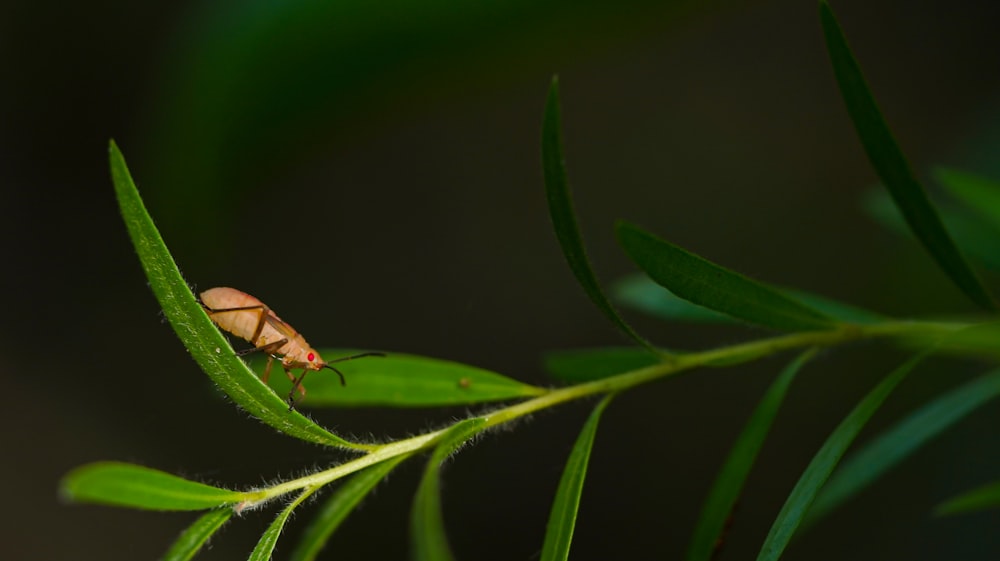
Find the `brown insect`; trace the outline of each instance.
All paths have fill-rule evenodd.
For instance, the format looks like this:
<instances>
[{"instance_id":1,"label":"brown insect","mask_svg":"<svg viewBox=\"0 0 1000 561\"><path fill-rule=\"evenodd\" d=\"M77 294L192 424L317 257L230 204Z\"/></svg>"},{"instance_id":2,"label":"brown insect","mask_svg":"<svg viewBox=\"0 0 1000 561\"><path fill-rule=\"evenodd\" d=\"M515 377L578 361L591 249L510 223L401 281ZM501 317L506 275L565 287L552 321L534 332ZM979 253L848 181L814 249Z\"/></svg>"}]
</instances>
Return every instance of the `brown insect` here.
<instances>
[{"instance_id":1,"label":"brown insect","mask_svg":"<svg viewBox=\"0 0 1000 561\"><path fill-rule=\"evenodd\" d=\"M297 390L303 398L307 392L301 383L308 372L327 368L337 373L342 385L346 385L343 374L330 364L370 356L384 356L383 353L367 352L326 361L308 344L302 335L281 319L267 306L255 297L233 288L219 287L201 292L201 302L209 316L220 328L253 344L255 348L237 352L241 356L258 351L268 354L268 361L261 379L267 383L274 359L279 359L286 374L293 383L288 395L289 410L293 409L296 402L293 395ZM293 373L293 369L302 369L302 373L297 376Z\"/></svg>"}]
</instances>

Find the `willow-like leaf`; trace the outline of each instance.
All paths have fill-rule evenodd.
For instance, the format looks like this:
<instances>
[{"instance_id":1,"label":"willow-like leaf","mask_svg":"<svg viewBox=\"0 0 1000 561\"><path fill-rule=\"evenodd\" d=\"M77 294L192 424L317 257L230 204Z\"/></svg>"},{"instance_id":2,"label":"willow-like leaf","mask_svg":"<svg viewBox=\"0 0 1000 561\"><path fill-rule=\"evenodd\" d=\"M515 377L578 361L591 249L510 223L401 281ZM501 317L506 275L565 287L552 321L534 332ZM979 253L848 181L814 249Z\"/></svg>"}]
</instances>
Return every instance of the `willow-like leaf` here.
<instances>
[{"instance_id":1,"label":"willow-like leaf","mask_svg":"<svg viewBox=\"0 0 1000 561\"><path fill-rule=\"evenodd\" d=\"M497 373L473 366L440 359L391 352L382 357L367 358L334 364L345 375L346 385L342 386L339 377L334 372L324 371L312 373L305 379L306 395L300 402L301 406L368 407L372 406L411 407L452 406L533 397L544 394L547 390L520 382ZM321 349L321 355L329 361L339 356L351 356L359 351L351 349ZM272 376L269 383L280 394L287 394L291 384L284 376ZM262 372L267 357L256 357L251 364L255 371Z\"/></svg>"},{"instance_id":2,"label":"willow-like leaf","mask_svg":"<svg viewBox=\"0 0 1000 561\"><path fill-rule=\"evenodd\" d=\"M655 348L628 325L607 298L591 266L576 218L566 172L562 146L561 119L558 78L553 76L543 118L542 143L542 158L545 187L552 224L564 256L571 270L584 291L601 312L623 332L639 344L655 352Z\"/></svg>"},{"instance_id":3,"label":"willow-like leaf","mask_svg":"<svg viewBox=\"0 0 1000 561\"><path fill-rule=\"evenodd\" d=\"M319 489L319 487L312 487L304 490L278 514L262 535L247 561L270 561L276 544L285 524L293 511L306 499Z\"/></svg>"},{"instance_id":4,"label":"willow-like leaf","mask_svg":"<svg viewBox=\"0 0 1000 561\"><path fill-rule=\"evenodd\" d=\"M75 502L94 503L153 510L202 510L240 502L248 497L245 493L223 489L185 479L157 470L132 464L117 462L98 462L79 467L68 473L61 482L61 493L67 499Z\"/></svg>"},{"instance_id":5,"label":"willow-like leaf","mask_svg":"<svg viewBox=\"0 0 1000 561\"><path fill-rule=\"evenodd\" d=\"M360 472L349 479L330 497L309 525L291 556L291 561L313 561L339 526L367 494L382 480L407 456L399 456L372 466Z\"/></svg>"},{"instance_id":6,"label":"willow-like leaf","mask_svg":"<svg viewBox=\"0 0 1000 561\"><path fill-rule=\"evenodd\" d=\"M940 516L970 513L990 509L1000 509L1000 480L962 494L949 500L935 508L935 514Z\"/></svg>"},{"instance_id":7,"label":"willow-like leaf","mask_svg":"<svg viewBox=\"0 0 1000 561\"><path fill-rule=\"evenodd\" d=\"M550 513L540 561L566 561L568 558L591 451L601 415L613 397L613 393L601 400L590 415L574 445L563 472Z\"/></svg>"},{"instance_id":8,"label":"willow-like leaf","mask_svg":"<svg viewBox=\"0 0 1000 561\"><path fill-rule=\"evenodd\" d=\"M234 510L230 508L218 508L209 511L201 516L178 537L164 556L161 561L188 561L193 558L215 532L232 517Z\"/></svg>"},{"instance_id":9,"label":"willow-like leaf","mask_svg":"<svg viewBox=\"0 0 1000 561\"><path fill-rule=\"evenodd\" d=\"M815 348L801 354L783 370L771 385L758 404L723 464L704 504L686 556L689 561L709 561L723 537L725 526L740 495L747 477L763 444L791 383L801 368L815 353Z\"/></svg>"},{"instance_id":10,"label":"willow-like leaf","mask_svg":"<svg viewBox=\"0 0 1000 561\"><path fill-rule=\"evenodd\" d=\"M962 419L969 413L1000 395L1000 369L973 380L935 399L896 424L846 459L823 488L810 508L803 523L801 531L811 526L907 458L920 447Z\"/></svg>"},{"instance_id":11,"label":"willow-like leaf","mask_svg":"<svg viewBox=\"0 0 1000 561\"><path fill-rule=\"evenodd\" d=\"M441 507L439 474L442 463L463 444L481 430L486 421L482 418L473 418L461 422L453 426L441 436L428 462L413 502L410 519L411 525L410 533L412 554L415 561L450 561L454 559L446 535Z\"/></svg>"},{"instance_id":12,"label":"willow-like leaf","mask_svg":"<svg viewBox=\"0 0 1000 561\"><path fill-rule=\"evenodd\" d=\"M123 157L115 143L111 140L109 151L112 177L123 219L152 289L174 331L205 373L238 405L259 420L288 435L322 445L364 449L368 446L349 442L331 433L295 411L289 411L287 403L261 382L233 352L229 344L205 313L186 283L143 204Z\"/></svg>"},{"instance_id":13,"label":"willow-like leaf","mask_svg":"<svg viewBox=\"0 0 1000 561\"><path fill-rule=\"evenodd\" d=\"M978 213L989 221L995 228L1000 229L1000 183L982 176L962 171L945 168L937 168L934 175L942 185L956 198L961 201L971 210Z\"/></svg>"},{"instance_id":14,"label":"willow-like leaf","mask_svg":"<svg viewBox=\"0 0 1000 561\"><path fill-rule=\"evenodd\" d=\"M820 4L820 18L832 66L846 106L868 158L892 196L911 229L938 265L967 297L981 307L990 310L996 309L996 303L974 271L970 267L942 223L924 188L916 178L884 119L876 101L848 44L841 28L827 2L823 0Z\"/></svg>"},{"instance_id":15,"label":"willow-like leaf","mask_svg":"<svg viewBox=\"0 0 1000 561\"><path fill-rule=\"evenodd\" d=\"M695 304L723 313L747 322L776 329L793 331L827 329L836 326L835 322L823 314L766 285L724 268L655 236L632 224L619 222L616 229L620 243L632 260L655 282L680 297Z\"/></svg>"},{"instance_id":16,"label":"willow-like leaf","mask_svg":"<svg viewBox=\"0 0 1000 561\"><path fill-rule=\"evenodd\" d=\"M888 396L927 353L922 353L915 356L891 373L862 399L860 403L850 412L831 434L809 464L790 493L772 526L757 557L757 561L776 561L781 555L799 526L807 510L847 449L867 422Z\"/></svg>"}]
</instances>

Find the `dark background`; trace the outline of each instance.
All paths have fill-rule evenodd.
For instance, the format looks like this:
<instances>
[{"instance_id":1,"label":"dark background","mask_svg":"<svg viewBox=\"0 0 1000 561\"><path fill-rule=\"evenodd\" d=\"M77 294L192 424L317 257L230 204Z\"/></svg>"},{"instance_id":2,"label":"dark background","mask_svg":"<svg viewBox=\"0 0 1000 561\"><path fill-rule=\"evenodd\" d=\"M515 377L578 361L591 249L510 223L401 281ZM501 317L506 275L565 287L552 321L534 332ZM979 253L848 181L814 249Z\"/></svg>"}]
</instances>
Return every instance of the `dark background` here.
<instances>
[{"instance_id":1,"label":"dark background","mask_svg":"<svg viewBox=\"0 0 1000 561\"><path fill-rule=\"evenodd\" d=\"M545 350L625 343L576 287L550 231L541 184L539 137L541 113L550 76L561 74L568 165L580 217L598 273L609 281L634 271L612 240L612 221L624 217L706 257L762 280L815 291L888 313L937 314L971 310L920 250L875 226L860 209L861 196L875 181L841 103L826 57L814 1L681 3L633 2L524 2L484 7L474 3L240 3L6 3L0 8L2 241L6 302L0 344L3 381L3 550L7 559L155 559L196 515L63 504L57 494L58 477L79 464L104 459L125 460L228 486L253 486L342 460L342 456L279 435L219 400L160 315L117 212L107 168L107 139L117 139L154 219L189 282L201 288L231 284L263 298L319 347L352 346L422 354L472 363L536 384L550 384L539 364ZM788 356L736 368L701 372L624 394L607 411L595 446L573 549L573 559L672 559L681 557L711 479L761 392ZM998 176L1000 45L993 2L843 1L833 5L895 132L921 176L940 163ZM997 512L934 520L928 512L939 501L1000 474L995 403L971 416L793 545L788 559L983 559L1000 557ZM545 412L464 450L447 468L444 483L445 519L459 559L535 559L540 550L548 508L567 453L591 405L580 403ZM905 356L878 345L863 345L826 355L799 377L747 484L722 560L754 556L783 500L819 444L866 390ZM407 463L349 518L325 551L330 559L404 559L409 503L422 463ZM466 414L465 410L329 410L313 412L316 420L344 434L383 437L410 435ZM887 402L861 439L981 368L940 361L922 369ZM630 314L640 331L671 348L699 348L765 336L766 332L663 324ZM230 522L201 559L244 559L274 513L266 509ZM303 509L278 545L281 559L310 515Z\"/></svg>"}]
</instances>

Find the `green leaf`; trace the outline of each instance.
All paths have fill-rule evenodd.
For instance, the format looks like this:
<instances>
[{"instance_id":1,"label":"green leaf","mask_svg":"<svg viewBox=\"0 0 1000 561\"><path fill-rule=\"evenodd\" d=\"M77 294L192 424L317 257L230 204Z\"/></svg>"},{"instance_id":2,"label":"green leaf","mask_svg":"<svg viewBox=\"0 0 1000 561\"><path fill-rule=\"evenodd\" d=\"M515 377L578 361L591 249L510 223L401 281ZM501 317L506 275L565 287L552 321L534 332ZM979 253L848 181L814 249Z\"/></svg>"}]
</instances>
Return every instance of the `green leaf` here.
<instances>
[{"instance_id":1,"label":"green leaf","mask_svg":"<svg viewBox=\"0 0 1000 561\"><path fill-rule=\"evenodd\" d=\"M973 490L958 496L942 504L935 509L935 514L940 515L949 515L974 512L983 510L1000 508L1000 480Z\"/></svg>"},{"instance_id":2,"label":"green leaf","mask_svg":"<svg viewBox=\"0 0 1000 561\"><path fill-rule=\"evenodd\" d=\"M1000 183L981 176L957 170L945 168L937 168L934 175L942 185L947 188L952 195L961 201L970 209L981 214L985 218L989 220L994 227L1000 228Z\"/></svg>"},{"instance_id":3,"label":"green leaf","mask_svg":"<svg viewBox=\"0 0 1000 561\"><path fill-rule=\"evenodd\" d=\"M1000 230L984 218L965 209L959 209L945 205L939 207L941 219L960 247L964 248L970 256L991 270L1000 270ZM872 189L864 194L862 201L862 208L876 222L893 233L911 239L915 238L889 194L882 189Z\"/></svg>"},{"instance_id":4,"label":"green leaf","mask_svg":"<svg viewBox=\"0 0 1000 561\"><path fill-rule=\"evenodd\" d=\"M321 487L315 487L307 488L302 492L279 513L262 535L247 561L270 561L276 544L285 524L290 516L293 510Z\"/></svg>"},{"instance_id":5,"label":"green leaf","mask_svg":"<svg viewBox=\"0 0 1000 561\"><path fill-rule=\"evenodd\" d=\"M415 561L450 561L454 559L447 541L441 508L439 475L441 464L463 444L481 430L487 421L483 418L471 418L456 424L439 437L438 444L428 462L413 502L411 513L411 549Z\"/></svg>"},{"instance_id":6,"label":"green leaf","mask_svg":"<svg viewBox=\"0 0 1000 561\"><path fill-rule=\"evenodd\" d=\"M836 326L830 318L766 285L714 264L694 254L656 237L634 225L624 222L618 222L616 229L620 243L632 260L654 281L687 301L734 317L747 322L776 329L792 331L826 329Z\"/></svg>"},{"instance_id":7,"label":"green leaf","mask_svg":"<svg viewBox=\"0 0 1000 561\"><path fill-rule=\"evenodd\" d=\"M387 353L385 357L375 357L335 364L345 375L346 385L342 387L339 377L331 372L311 373L303 382L308 391L299 405L318 407L330 406L349 407L379 406L402 407L422 407L459 405L540 396L548 391L480 368L445 360L398 353ZM271 376L270 384L280 394L287 394L292 384L283 376ZM321 353L327 360L358 353L350 349L322 349ZM263 371L267 358L258 356L253 359L251 366L257 372Z\"/></svg>"},{"instance_id":8,"label":"green leaf","mask_svg":"<svg viewBox=\"0 0 1000 561\"><path fill-rule=\"evenodd\" d=\"M202 548L207 541L233 514L233 508L218 508L209 511L200 517L180 535L163 557L161 561L189 561Z\"/></svg>"},{"instance_id":9,"label":"green leaf","mask_svg":"<svg viewBox=\"0 0 1000 561\"><path fill-rule=\"evenodd\" d=\"M710 560L722 539L726 524L741 493L747 477L763 444L791 383L800 369L815 353L815 349L810 349L800 355L785 368L771 385L755 409L725 461L702 508L700 517L687 552L688 561Z\"/></svg>"},{"instance_id":10,"label":"green leaf","mask_svg":"<svg viewBox=\"0 0 1000 561\"><path fill-rule=\"evenodd\" d=\"M369 446L349 442L329 432L297 412L288 410L288 404L261 382L232 351L229 344L205 313L179 272L178 268L144 206L129 172L124 157L112 140L109 148L112 177L122 215L151 287L174 331L205 373L235 402L254 417L288 435L318 444L368 450Z\"/></svg>"},{"instance_id":11,"label":"green leaf","mask_svg":"<svg viewBox=\"0 0 1000 561\"><path fill-rule=\"evenodd\" d=\"M588 464L600 417L615 394L611 394L602 399L590 415L575 443L565 467L560 481L550 514L541 555L541 561L564 561L568 558Z\"/></svg>"},{"instance_id":12,"label":"green leaf","mask_svg":"<svg viewBox=\"0 0 1000 561\"><path fill-rule=\"evenodd\" d=\"M118 462L97 462L78 467L67 474L61 481L61 493L66 499L76 502L94 503L154 510L201 510L240 502L247 497L245 493L223 489L188 480L157 470L136 465Z\"/></svg>"},{"instance_id":13,"label":"green leaf","mask_svg":"<svg viewBox=\"0 0 1000 561\"><path fill-rule=\"evenodd\" d=\"M732 317L682 299L651 280L647 275L640 273L621 278L612 288L613 297L623 304L661 319L694 323L713 323L736 324L741 322ZM831 318L842 322L862 324L877 323L886 320L885 316L804 291L777 287L768 285L774 290L802 303Z\"/></svg>"},{"instance_id":14,"label":"green leaf","mask_svg":"<svg viewBox=\"0 0 1000 561\"><path fill-rule=\"evenodd\" d=\"M544 367L549 374L557 379L568 382L583 382L601 379L629 371L657 364L660 360L645 349L630 347L571 350L547 352L544 356Z\"/></svg>"},{"instance_id":15,"label":"green leaf","mask_svg":"<svg viewBox=\"0 0 1000 561\"><path fill-rule=\"evenodd\" d=\"M891 373L862 399L859 403L836 428L813 458L791 492L773 524L757 557L758 561L775 561L780 557L816 496L847 449L867 422L895 388L927 353L925 352L915 356Z\"/></svg>"},{"instance_id":16,"label":"green leaf","mask_svg":"<svg viewBox=\"0 0 1000 561\"><path fill-rule=\"evenodd\" d=\"M901 339L902 343L919 348L930 346L934 346L934 352L940 354L951 354L966 358L976 357L994 362L1000 361L1000 322L987 322L972 325L953 331L944 333L938 332L923 332L917 331Z\"/></svg>"},{"instance_id":17,"label":"green leaf","mask_svg":"<svg viewBox=\"0 0 1000 561\"><path fill-rule=\"evenodd\" d=\"M409 456L398 456L367 468L346 481L327 501L308 527L291 556L291 561L313 561L339 526L367 494L401 462Z\"/></svg>"},{"instance_id":18,"label":"green leaf","mask_svg":"<svg viewBox=\"0 0 1000 561\"><path fill-rule=\"evenodd\" d=\"M639 344L655 352L655 348L631 328L617 312L604 293L589 261L573 207L563 156L558 78L554 77L551 84L543 118L542 143L542 155L545 186L551 220L563 253L575 277L590 299L606 317L612 321L619 329Z\"/></svg>"},{"instance_id":19,"label":"green leaf","mask_svg":"<svg viewBox=\"0 0 1000 561\"><path fill-rule=\"evenodd\" d=\"M803 523L803 530L818 521L908 457L921 446L959 421L972 411L1000 395L1000 369L967 383L928 403L882 434L857 452L848 457L823 488L810 508Z\"/></svg>"},{"instance_id":20,"label":"green leaf","mask_svg":"<svg viewBox=\"0 0 1000 561\"><path fill-rule=\"evenodd\" d=\"M827 2L820 1L820 17L833 69L848 111L869 159L914 233L940 267L969 298L982 308L994 311L996 304L973 270L969 266L949 235L923 187L913 174L905 157L895 140L868 86L857 62L847 44L845 36Z\"/></svg>"}]
</instances>

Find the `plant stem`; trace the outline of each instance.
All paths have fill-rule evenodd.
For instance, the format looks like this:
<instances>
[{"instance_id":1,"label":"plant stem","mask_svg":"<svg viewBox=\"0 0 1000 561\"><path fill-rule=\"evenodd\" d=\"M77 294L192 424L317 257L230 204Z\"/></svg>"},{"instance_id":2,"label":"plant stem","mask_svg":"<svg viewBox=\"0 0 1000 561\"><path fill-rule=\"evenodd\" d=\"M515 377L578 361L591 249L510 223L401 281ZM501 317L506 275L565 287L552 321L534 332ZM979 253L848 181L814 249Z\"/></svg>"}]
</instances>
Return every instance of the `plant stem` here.
<instances>
[{"instance_id":1,"label":"plant stem","mask_svg":"<svg viewBox=\"0 0 1000 561\"><path fill-rule=\"evenodd\" d=\"M486 420L483 430L562 403L595 395L620 392L638 385L703 366L730 365L754 360L797 348L834 346L852 341L882 337L896 337L922 335L944 335L967 326L961 323L894 321L870 325L846 324L831 330L794 333L706 351L675 355L664 355L663 362L602 379L552 390L538 397L499 409L481 416ZM326 470L260 490L248 492L242 506L253 506L290 492L308 487L320 487L349 474L394 457L409 456L433 447L447 428L372 447L372 451L361 457Z\"/></svg>"}]
</instances>

